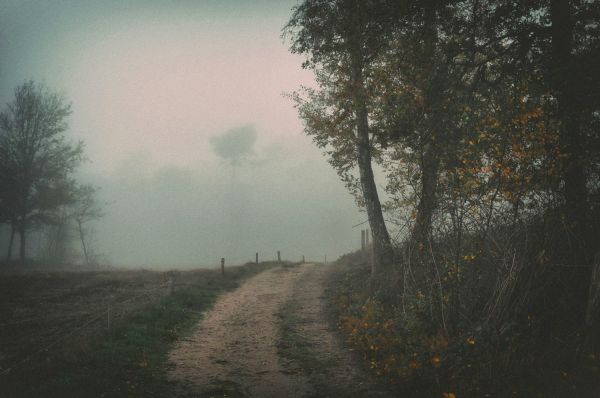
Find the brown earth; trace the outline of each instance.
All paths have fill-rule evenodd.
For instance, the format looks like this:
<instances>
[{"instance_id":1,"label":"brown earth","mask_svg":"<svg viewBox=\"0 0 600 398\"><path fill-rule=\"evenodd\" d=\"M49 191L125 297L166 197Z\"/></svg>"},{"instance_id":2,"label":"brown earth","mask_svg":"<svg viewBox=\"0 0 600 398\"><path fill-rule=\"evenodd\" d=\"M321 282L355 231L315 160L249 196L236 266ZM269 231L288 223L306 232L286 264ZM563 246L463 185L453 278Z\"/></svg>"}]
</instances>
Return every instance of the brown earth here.
<instances>
[{"instance_id":1,"label":"brown earth","mask_svg":"<svg viewBox=\"0 0 600 398\"><path fill-rule=\"evenodd\" d=\"M296 267L282 266L268 270L249 279L239 288L222 296L211 310L204 317L193 334L179 343L171 352L169 377L179 389L177 393L181 396L208 397L370 397L382 397L386 395L375 387L376 383L357 366L353 353L338 340L333 324L328 320L325 295L328 277L333 270L333 266L305 264ZM301 341L302 347L291 347L292 355L282 355L281 344L285 337L282 333L282 326L287 327L297 341ZM302 355L311 357L309 361L294 355L294 350L302 350Z\"/></svg>"},{"instance_id":2,"label":"brown earth","mask_svg":"<svg viewBox=\"0 0 600 398\"><path fill-rule=\"evenodd\" d=\"M70 359L85 355L91 343L104 334L109 326L113 328L126 321L131 314L135 314L156 303L169 294L172 288L179 289L189 285L209 285L214 281L220 282L220 274L214 270L174 271L161 272L142 270L68 271L31 271L6 268L0 269L0 375L16 369L33 372L42 364L61 359ZM231 267L230 272L240 271L242 267Z\"/></svg>"}]
</instances>

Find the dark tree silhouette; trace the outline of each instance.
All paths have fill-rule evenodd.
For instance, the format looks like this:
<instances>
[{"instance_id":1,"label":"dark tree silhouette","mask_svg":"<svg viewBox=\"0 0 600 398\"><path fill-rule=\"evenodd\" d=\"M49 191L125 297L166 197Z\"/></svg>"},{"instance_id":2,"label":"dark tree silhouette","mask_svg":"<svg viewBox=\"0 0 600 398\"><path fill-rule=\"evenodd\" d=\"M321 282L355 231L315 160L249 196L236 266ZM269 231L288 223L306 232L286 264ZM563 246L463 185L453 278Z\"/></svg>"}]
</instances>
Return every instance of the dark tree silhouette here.
<instances>
[{"instance_id":1,"label":"dark tree silhouette","mask_svg":"<svg viewBox=\"0 0 600 398\"><path fill-rule=\"evenodd\" d=\"M32 81L28 81L16 88L14 99L0 115L0 174L3 215L4 221L8 220L20 236L20 260L23 264L26 259L26 239L28 230L35 225L52 222L53 214L59 207L72 203L75 183L71 176L74 169L82 160L82 143L69 143L64 134L68 127L66 120L70 113L70 105L66 103L63 97Z\"/></svg>"}]
</instances>

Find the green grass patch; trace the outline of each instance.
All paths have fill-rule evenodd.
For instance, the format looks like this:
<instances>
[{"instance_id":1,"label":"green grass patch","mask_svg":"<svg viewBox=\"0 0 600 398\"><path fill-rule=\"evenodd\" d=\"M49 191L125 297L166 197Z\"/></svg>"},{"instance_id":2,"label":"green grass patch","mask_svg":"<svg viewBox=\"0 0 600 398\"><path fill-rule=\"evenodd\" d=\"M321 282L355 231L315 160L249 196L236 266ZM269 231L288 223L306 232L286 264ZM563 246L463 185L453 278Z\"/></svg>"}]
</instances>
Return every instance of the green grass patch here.
<instances>
[{"instance_id":1,"label":"green grass patch","mask_svg":"<svg viewBox=\"0 0 600 398\"><path fill-rule=\"evenodd\" d=\"M32 363L26 368L12 373L0 380L0 397L15 397L170 397L173 386L167 379L167 355L177 340L190 334L204 312L212 306L220 294L239 286L239 282L274 265L272 263L231 268L225 277L212 273L198 285L189 285L137 312L112 330L106 332L95 338L83 352L75 358L49 357Z\"/></svg>"},{"instance_id":2,"label":"green grass patch","mask_svg":"<svg viewBox=\"0 0 600 398\"><path fill-rule=\"evenodd\" d=\"M326 370L333 365L331 361L319 353L308 339L300 333L302 320L298 313L301 307L301 303L297 300L291 298L278 312L280 332L279 339L277 346L279 356L288 361L286 367L288 372L293 373L303 373L307 375L318 392L314 397L334 396L338 396L334 386L330 385L327 380L323 380L322 375L325 374Z\"/></svg>"}]
</instances>

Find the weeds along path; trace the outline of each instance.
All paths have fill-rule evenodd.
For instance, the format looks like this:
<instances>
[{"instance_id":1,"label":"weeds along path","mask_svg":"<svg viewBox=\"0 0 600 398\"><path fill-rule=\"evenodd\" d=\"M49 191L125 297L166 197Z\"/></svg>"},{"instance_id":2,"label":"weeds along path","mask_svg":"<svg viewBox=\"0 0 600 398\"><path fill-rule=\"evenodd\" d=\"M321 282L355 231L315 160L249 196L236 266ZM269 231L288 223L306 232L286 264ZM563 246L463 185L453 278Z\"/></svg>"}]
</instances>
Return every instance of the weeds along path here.
<instances>
[{"instance_id":1,"label":"weeds along path","mask_svg":"<svg viewBox=\"0 0 600 398\"><path fill-rule=\"evenodd\" d=\"M294 285L292 293L280 312L281 320L280 355L289 360L288 368L296 367L298 371L308 376L310 383L316 392L312 397L341 397L382 398L395 396L382 382L375 379L357 361L356 355L341 342L334 323L329 320L327 297L327 288L330 284L330 277L340 265L338 262L331 265L306 265L303 272Z\"/></svg>"},{"instance_id":2,"label":"weeds along path","mask_svg":"<svg viewBox=\"0 0 600 398\"><path fill-rule=\"evenodd\" d=\"M279 359L277 345L279 333L278 311L289 299L297 282L310 266L306 264L298 267L282 266L265 271L249 279L237 289L222 296L205 316L192 335L179 343L169 355L170 368L168 377L179 389L176 393L182 396L193 396L266 397L302 397L314 393L307 378L300 374L291 374Z\"/></svg>"}]
</instances>

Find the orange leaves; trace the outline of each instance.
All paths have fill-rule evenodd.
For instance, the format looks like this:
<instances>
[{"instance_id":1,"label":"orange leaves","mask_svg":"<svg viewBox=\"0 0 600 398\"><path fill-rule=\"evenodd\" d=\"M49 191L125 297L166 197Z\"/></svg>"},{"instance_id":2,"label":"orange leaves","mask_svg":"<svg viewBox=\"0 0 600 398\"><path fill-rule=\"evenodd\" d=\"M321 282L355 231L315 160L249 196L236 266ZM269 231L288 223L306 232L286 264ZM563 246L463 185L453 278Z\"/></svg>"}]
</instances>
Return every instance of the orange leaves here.
<instances>
[{"instance_id":1,"label":"orange leaves","mask_svg":"<svg viewBox=\"0 0 600 398\"><path fill-rule=\"evenodd\" d=\"M397 328L390 312L384 310L380 302L369 298L359 309L356 313L343 317L339 328L346 332L350 342L362 349L370 367L378 374L387 376L392 379L409 377L426 369L441 367L443 354L448 346L448 340L441 330L435 336L419 333L404 335ZM426 296L418 291L416 300L423 300Z\"/></svg>"},{"instance_id":2,"label":"orange leaves","mask_svg":"<svg viewBox=\"0 0 600 398\"><path fill-rule=\"evenodd\" d=\"M540 121L544 116L543 108L539 106L527 111L524 111L516 116L512 121L515 125L519 126L523 126L528 125L534 122Z\"/></svg>"}]
</instances>

